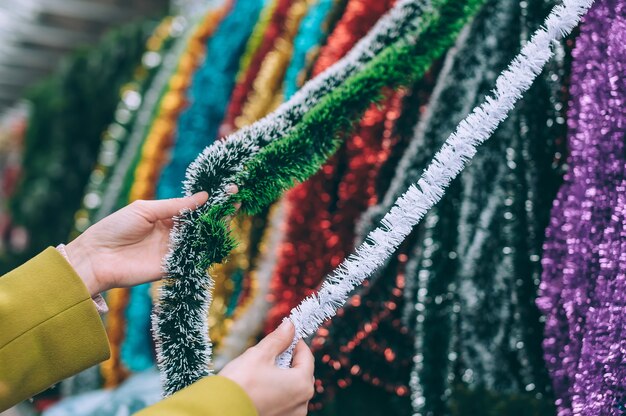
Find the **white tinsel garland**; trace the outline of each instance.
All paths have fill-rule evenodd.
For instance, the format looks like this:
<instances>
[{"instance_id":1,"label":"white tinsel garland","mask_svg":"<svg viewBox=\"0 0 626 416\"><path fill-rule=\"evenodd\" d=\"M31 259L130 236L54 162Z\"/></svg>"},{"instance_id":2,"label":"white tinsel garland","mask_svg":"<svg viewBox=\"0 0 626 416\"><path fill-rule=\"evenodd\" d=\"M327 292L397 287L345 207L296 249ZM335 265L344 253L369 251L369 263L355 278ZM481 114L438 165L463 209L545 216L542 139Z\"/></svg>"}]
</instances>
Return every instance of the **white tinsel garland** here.
<instances>
[{"instance_id":1,"label":"white tinsel garland","mask_svg":"<svg viewBox=\"0 0 626 416\"><path fill-rule=\"evenodd\" d=\"M418 182L410 187L381 222L381 226L369 234L367 240L330 275L317 293L307 298L297 307L292 310L290 317L296 328L296 336L291 347L277 358L277 364L282 367L289 367L294 346L298 339L312 335L325 320L335 315L338 308L344 304L350 293L387 260L424 216L441 198L452 180L459 174L476 153L476 147L486 141L533 82L553 54L552 47L553 43L570 33L592 4L594 0L564 0L563 4L555 7L545 21L545 27L536 31L531 40L498 78L493 95L489 97L464 120L460 123L456 130L446 141Z\"/></svg>"}]
</instances>

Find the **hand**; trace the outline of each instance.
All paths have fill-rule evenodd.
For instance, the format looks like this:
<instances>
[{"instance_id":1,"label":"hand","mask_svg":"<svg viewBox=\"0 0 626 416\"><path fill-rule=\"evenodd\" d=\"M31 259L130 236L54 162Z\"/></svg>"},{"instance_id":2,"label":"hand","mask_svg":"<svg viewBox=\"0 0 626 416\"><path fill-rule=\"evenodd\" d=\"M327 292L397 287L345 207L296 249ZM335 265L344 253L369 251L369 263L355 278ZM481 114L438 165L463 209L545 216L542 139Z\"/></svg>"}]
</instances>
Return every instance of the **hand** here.
<instances>
[{"instance_id":1,"label":"hand","mask_svg":"<svg viewBox=\"0 0 626 416\"><path fill-rule=\"evenodd\" d=\"M260 416L299 416L307 414L308 403L314 393L314 358L307 345L301 339L295 349L293 359L292 368L284 369L277 367L275 363L276 357L289 347L295 334L295 329L291 321L285 320L275 331L266 337L255 346L250 348L239 357L225 366L219 374L236 382L244 389L254 404Z\"/></svg>"},{"instance_id":2,"label":"hand","mask_svg":"<svg viewBox=\"0 0 626 416\"><path fill-rule=\"evenodd\" d=\"M169 234L173 224L173 217L179 214L182 209L195 209L207 201L208 195L205 191L189 197L155 201L136 201L96 223L65 247L70 262L87 287L89 293L93 296L114 287L128 287L156 280L162 277L162 260L168 250ZM237 187L231 184L228 193L237 193Z\"/></svg>"}]
</instances>

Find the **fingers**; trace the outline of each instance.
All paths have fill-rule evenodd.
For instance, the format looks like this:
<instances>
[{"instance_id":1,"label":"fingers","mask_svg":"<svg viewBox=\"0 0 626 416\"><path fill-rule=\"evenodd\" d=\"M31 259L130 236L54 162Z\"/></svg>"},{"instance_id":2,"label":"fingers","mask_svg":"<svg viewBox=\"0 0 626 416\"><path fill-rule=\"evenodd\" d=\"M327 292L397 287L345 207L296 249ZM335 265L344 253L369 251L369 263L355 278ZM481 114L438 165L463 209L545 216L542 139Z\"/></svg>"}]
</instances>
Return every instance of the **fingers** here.
<instances>
[{"instance_id":1,"label":"fingers","mask_svg":"<svg viewBox=\"0 0 626 416\"><path fill-rule=\"evenodd\" d=\"M149 221L152 222L169 219L177 215L184 209L189 209L193 210L206 202L208 198L208 192L200 192L188 197L149 201L137 201L132 204L139 212L142 215Z\"/></svg>"},{"instance_id":2,"label":"fingers","mask_svg":"<svg viewBox=\"0 0 626 416\"><path fill-rule=\"evenodd\" d=\"M311 378L313 376L314 368L314 357L312 353L309 348L303 340L300 340L295 347L292 364L292 367L300 369L310 374Z\"/></svg>"},{"instance_id":3,"label":"fingers","mask_svg":"<svg viewBox=\"0 0 626 416\"><path fill-rule=\"evenodd\" d=\"M257 345L258 350L263 351L269 358L273 359L287 349L291 344L295 335L295 328L291 321L286 318L276 330L268 335L262 340Z\"/></svg>"}]
</instances>

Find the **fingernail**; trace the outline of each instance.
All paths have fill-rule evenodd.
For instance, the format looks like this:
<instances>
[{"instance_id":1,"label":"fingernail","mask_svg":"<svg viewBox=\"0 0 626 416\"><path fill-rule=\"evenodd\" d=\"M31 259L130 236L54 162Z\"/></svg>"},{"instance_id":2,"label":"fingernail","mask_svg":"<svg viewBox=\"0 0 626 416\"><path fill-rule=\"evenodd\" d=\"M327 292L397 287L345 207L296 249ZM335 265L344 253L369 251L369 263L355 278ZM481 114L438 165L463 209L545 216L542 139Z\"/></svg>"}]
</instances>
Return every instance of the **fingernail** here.
<instances>
[{"instance_id":1,"label":"fingernail","mask_svg":"<svg viewBox=\"0 0 626 416\"><path fill-rule=\"evenodd\" d=\"M230 184L225 187L225 191L230 194L234 194L238 193L238 186L234 184Z\"/></svg>"},{"instance_id":2,"label":"fingernail","mask_svg":"<svg viewBox=\"0 0 626 416\"><path fill-rule=\"evenodd\" d=\"M277 329L277 331L282 332L288 332L290 331L290 327L292 324L289 318L284 318L282 322Z\"/></svg>"}]
</instances>

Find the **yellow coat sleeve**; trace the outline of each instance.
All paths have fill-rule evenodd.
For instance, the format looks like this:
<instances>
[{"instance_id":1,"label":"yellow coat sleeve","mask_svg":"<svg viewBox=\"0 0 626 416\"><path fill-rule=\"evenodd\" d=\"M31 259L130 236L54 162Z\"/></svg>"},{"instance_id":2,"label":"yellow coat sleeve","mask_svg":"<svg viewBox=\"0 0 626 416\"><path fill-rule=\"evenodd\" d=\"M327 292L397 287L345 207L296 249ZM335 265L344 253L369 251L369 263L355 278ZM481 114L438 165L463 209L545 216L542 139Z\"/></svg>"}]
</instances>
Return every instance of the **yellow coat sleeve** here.
<instances>
[{"instance_id":1,"label":"yellow coat sleeve","mask_svg":"<svg viewBox=\"0 0 626 416\"><path fill-rule=\"evenodd\" d=\"M109 358L108 341L101 320L84 284L69 263L53 248L49 248L25 264L0 278L0 412L64 379ZM256 416L257 412L250 399L239 385L226 378L214 376L199 381L163 401L140 412L141 416Z\"/></svg>"},{"instance_id":2,"label":"yellow coat sleeve","mask_svg":"<svg viewBox=\"0 0 626 416\"><path fill-rule=\"evenodd\" d=\"M211 376L203 379L178 392L166 399L136 414L136 416L252 416L257 416L257 412L251 400L239 385L227 378L218 376Z\"/></svg>"},{"instance_id":3,"label":"yellow coat sleeve","mask_svg":"<svg viewBox=\"0 0 626 416\"><path fill-rule=\"evenodd\" d=\"M102 322L84 285L69 263L53 248L49 248L25 264L0 278L0 412L64 379L108 358L109 354L108 342Z\"/></svg>"}]
</instances>

